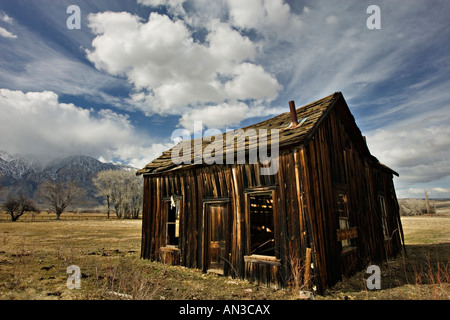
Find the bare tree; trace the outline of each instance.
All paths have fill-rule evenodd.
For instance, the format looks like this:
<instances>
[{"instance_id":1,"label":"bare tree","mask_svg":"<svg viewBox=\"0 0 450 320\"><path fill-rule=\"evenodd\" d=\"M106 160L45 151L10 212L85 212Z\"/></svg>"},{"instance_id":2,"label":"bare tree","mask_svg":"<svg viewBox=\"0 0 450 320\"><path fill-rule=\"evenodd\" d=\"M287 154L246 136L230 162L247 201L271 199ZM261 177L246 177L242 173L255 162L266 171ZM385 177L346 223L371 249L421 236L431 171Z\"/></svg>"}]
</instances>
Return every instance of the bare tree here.
<instances>
[{"instance_id":1,"label":"bare tree","mask_svg":"<svg viewBox=\"0 0 450 320\"><path fill-rule=\"evenodd\" d=\"M60 220L60 217L65 210L71 205L73 201L81 197L85 194L85 190L78 186L76 182L72 181L66 182L49 179L40 185L38 189L38 195L46 205L48 205L51 211L56 213L57 218L55 219Z\"/></svg>"},{"instance_id":2,"label":"bare tree","mask_svg":"<svg viewBox=\"0 0 450 320\"><path fill-rule=\"evenodd\" d=\"M33 201L27 198L22 194L17 195L19 196L8 195L6 202L1 206L11 217L11 221L14 222L18 220L21 216L28 212L39 213L39 210Z\"/></svg>"},{"instance_id":3,"label":"bare tree","mask_svg":"<svg viewBox=\"0 0 450 320\"><path fill-rule=\"evenodd\" d=\"M134 172L133 175L134 176L130 176L129 193L128 197L130 205L130 210L131 218L134 219L138 219L139 217L140 212L142 211L143 193L142 178L136 176Z\"/></svg>"},{"instance_id":4,"label":"bare tree","mask_svg":"<svg viewBox=\"0 0 450 320\"><path fill-rule=\"evenodd\" d=\"M112 191L114 187L114 181L112 172L113 170L100 171L94 179L93 177L93 183L97 190L96 196L103 197L105 203L107 207L107 217L109 220L111 211L112 199Z\"/></svg>"},{"instance_id":5,"label":"bare tree","mask_svg":"<svg viewBox=\"0 0 450 320\"><path fill-rule=\"evenodd\" d=\"M108 213L111 207L111 205L118 219L138 218L142 207L142 179L136 176L135 172L119 170L109 170L100 172L94 180L94 184L98 190L98 195L103 196L108 207Z\"/></svg>"}]
</instances>

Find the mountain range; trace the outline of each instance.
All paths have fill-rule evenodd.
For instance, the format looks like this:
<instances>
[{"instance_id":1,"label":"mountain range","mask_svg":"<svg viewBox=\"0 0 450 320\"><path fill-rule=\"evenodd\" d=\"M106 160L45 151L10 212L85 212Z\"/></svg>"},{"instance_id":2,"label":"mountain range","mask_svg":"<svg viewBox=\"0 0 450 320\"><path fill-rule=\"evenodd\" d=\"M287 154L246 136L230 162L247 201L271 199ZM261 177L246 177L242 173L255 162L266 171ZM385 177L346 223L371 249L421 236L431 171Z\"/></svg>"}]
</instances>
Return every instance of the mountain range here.
<instances>
[{"instance_id":1,"label":"mountain range","mask_svg":"<svg viewBox=\"0 0 450 320\"><path fill-rule=\"evenodd\" d=\"M92 157L83 155L75 155L52 159L41 156L27 155L12 155L4 151L0 151L0 184L3 188L0 192L0 202L4 201L8 194L15 194L22 193L26 196L35 200L35 193L39 185L50 178L54 180L65 181L75 181L88 192L82 202L84 206L89 207L101 205L101 200L95 197L96 190L93 185L92 180L98 172L106 170L135 170L137 169L127 165L108 163L102 162Z\"/></svg>"}]
</instances>

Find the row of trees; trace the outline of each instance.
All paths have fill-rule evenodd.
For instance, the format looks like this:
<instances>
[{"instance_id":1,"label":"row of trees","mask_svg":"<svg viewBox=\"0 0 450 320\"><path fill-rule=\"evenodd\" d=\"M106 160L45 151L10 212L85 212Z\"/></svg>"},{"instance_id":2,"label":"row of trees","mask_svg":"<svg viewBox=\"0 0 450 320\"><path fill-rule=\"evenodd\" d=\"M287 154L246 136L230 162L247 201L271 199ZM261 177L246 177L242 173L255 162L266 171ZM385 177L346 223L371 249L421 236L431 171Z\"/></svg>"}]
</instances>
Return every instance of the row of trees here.
<instances>
[{"instance_id":1,"label":"row of trees","mask_svg":"<svg viewBox=\"0 0 450 320\"><path fill-rule=\"evenodd\" d=\"M429 197L427 191L425 191L425 199L411 199L399 200L400 215L405 216L410 216L426 214L436 214L436 209L433 200L433 205L431 205Z\"/></svg>"},{"instance_id":2,"label":"row of trees","mask_svg":"<svg viewBox=\"0 0 450 320\"><path fill-rule=\"evenodd\" d=\"M121 171L115 170L106 170L98 173L96 178L93 179L93 182L98 191L96 196L103 197L107 210L107 216L110 217L111 210L115 213L118 219L130 219L128 218L136 219L138 218L142 208L142 179L136 176L134 172Z\"/></svg>"},{"instance_id":3,"label":"row of trees","mask_svg":"<svg viewBox=\"0 0 450 320\"><path fill-rule=\"evenodd\" d=\"M134 172L115 170L106 170L98 173L96 177L93 179L93 183L97 190L96 196L103 198L107 209L107 215L109 220L111 211L115 213L118 219L138 219L142 209L142 179L136 176ZM86 191L73 181L61 181L50 179L40 185L36 193L36 198L46 206L46 210L56 213L56 219L59 221L61 216L72 203L85 195ZM11 221L16 221L24 214L28 212L37 214L41 211L34 201L21 194L16 195L10 194L1 208L11 216Z\"/></svg>"},{"instance_id":4,"label":"row of trees","mask_svg":"<svg viewBox=\"0 0 450 320\"><path fill-rule=\"evenodd\" d=\"M71 205L73 201L81 197L86 193L84 189L80 188L77 183L72 181L66 182L49 179L41 184L36 192L36 196L47 208L47 210L56 214L56 219L59 220L64 211ZM11 221L17 221L23 214L28 213L39 214L41 210L34 201L20 193L16 195L12 194L8 195L5 203L3 203L2 207L11 217Z\"/></svg>"}]
</instances>

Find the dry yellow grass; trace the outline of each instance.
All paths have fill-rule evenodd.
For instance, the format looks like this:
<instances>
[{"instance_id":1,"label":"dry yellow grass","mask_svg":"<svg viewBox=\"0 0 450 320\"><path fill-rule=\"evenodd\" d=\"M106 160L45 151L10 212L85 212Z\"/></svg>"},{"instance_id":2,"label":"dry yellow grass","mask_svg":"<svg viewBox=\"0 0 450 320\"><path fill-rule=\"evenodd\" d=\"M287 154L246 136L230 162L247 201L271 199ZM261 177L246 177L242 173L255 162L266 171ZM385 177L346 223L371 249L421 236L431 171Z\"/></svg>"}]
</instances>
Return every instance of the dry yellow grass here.
<instances>
[{"instance_id":1,"label":"dry yellow grass","mask_svg":"<svg viewBox=\"0 0 450 320\"><path fill-rule=\"evenodd\" d=\"M192 299L196 300L209 299L284 299L289 298L288 292L259 287L246 281L234 280L209 274L205 275L199 271L180 267L171 267L140 259L141 220L81 221L60 221L0 223L0 299L131 299ZM80 290L68 290L67 285L67 268L71 265L79 266L82 274Z\"/></svg>"},{"instance_id":2,"label":"dry yellow grass","mask_svg":"<svg viewBox=\"0 0 450 320\"><path fill-rule=\"evenodd\" d=\"M90 299L94 300L107 299L192 299L196 300L215 299L223 300L238 299L266 299L279 300L296 299L298 295L286 290L275 290L256 286L247 282L209 274L205 275L199 271L180 267L171 267L140 259L141 220L91 220L79 221L67 219L60 221L51 220L34 222L0 222L0 300L22 299ZM382 290L368 291L365 287L365 280L368 276L364 271L339 283L323 296L317 296L316 299L449 299L450 216L425 217L402 217L408 253L380 266L382 270ZM67 288L67 268L70 264L79 266L82 274L80 290Z\"/></svg>"}]
</instances>

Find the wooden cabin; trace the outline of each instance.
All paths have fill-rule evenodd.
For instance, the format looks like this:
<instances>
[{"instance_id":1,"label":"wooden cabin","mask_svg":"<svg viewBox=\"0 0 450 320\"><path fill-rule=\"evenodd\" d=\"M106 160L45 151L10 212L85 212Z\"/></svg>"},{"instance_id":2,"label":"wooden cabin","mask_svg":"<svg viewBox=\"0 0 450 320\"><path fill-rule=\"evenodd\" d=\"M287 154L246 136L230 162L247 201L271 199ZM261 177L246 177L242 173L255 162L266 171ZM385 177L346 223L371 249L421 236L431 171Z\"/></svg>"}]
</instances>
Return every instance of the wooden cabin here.
<instances>
[{"instance_id":1,"label":"wooden cabin","mask_svg":"<svg viewBox=\"0 0 450 320\"><path fill-rule=\"evenodd\" d=\"M144 175L144 193L141 258L149 259L244 279L279 288L296 281L306 288L316 288L319 293L354 272L394 256L402 250L403 235L393 178L397 173L381 163L371 154L342 94L338 92L296 110L294 102L290 102L291 111L243 129L239 132L278 129L278 171L274 174L261 174L267 163L261 161L251 162L248 158L245 162L205 164L195 153L195 148L183 155L187 161L178 165L172 161L173 147L137 173ZM215 150L215 155L224 158L226 150L243 151L247 155L259 145L261 139L247 139L233 145L223 143L223 151ZM205 150L213 139L202 139L200 149ZM224 142L217 135L215 141Z\"/></svg>"}]
</instances>

